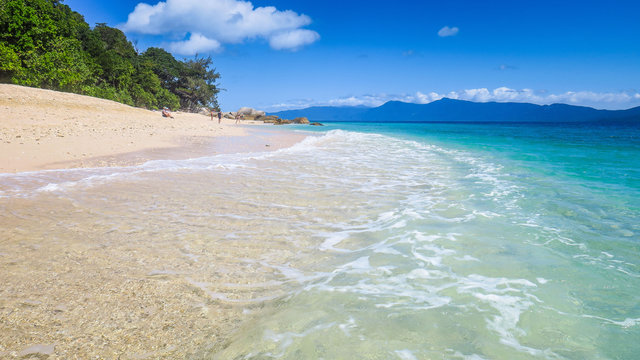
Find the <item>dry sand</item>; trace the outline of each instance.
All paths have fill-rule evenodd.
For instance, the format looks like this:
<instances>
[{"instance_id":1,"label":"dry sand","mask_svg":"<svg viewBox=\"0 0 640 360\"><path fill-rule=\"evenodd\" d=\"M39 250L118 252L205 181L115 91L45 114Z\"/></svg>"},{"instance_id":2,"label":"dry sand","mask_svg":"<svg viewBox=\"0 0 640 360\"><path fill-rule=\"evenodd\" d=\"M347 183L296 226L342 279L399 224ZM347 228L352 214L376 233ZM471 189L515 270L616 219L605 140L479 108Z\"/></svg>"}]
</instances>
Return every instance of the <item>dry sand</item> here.
<instances>
[{"instance_id":1,"label":"dry sand","mask_svg":"<svg viewBox=\"0 0 640 360\"><path fill-rule=\"evenodd\" d=\"M82 167L90 167L138 164L151 159L177 159L208 155L217 152L242 151L244 146L252 144L254 151L258 145L264 148L268 143L271 149L290 145L299 140L301 136L280 136L266 140L264 131L259 132L264 136L256 141L237 142L219 138L245 136L250 132L245 127L237 126L234 120L223 119L222 124L206 115L176 112L173 119L162 117L159 111L151 111L125 105L112 101L74 94L4 84L0 84L0 173L11 173L37 170ZM263 125L259 122L243 121L242 124Z\"/></svg>"}]
</instances>

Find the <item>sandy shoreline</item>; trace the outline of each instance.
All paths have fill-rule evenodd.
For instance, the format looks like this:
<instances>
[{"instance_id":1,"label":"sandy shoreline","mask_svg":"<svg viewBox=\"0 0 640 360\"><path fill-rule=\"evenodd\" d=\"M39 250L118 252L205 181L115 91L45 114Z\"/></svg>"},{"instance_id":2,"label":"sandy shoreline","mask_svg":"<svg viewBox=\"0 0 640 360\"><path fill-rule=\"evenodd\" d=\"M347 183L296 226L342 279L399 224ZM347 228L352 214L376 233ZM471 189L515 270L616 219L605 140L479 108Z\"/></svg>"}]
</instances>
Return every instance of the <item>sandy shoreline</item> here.
<instances>
[{"instance_id":1,"label":"sandy shoreline","mask_svg":"<svg viewBox=\"0 0 640 360\"><path fill-rule=\"evenodd\" d=\"M74 201L48 192L32 197L0 198L0 358L86 359L91 358L151 359L158 358L199 358L218 349L253 307L260 308L260 302L239 303L232 297L249 298L277 294L282 290L260 285L270 283L275 271L243 262L244 257L259 258L267 252L276 258L290 254L289 244L273 243L270 236L258 241L260 233L242 240L225 240L228 234L256 227L255 221L243 223L213 214L172 221L175 203L197 204L203 194L198 187L180 186L167 188L161 179L152 178L141 190L126 183L109 185L102 194L102 188L82 190ZM0 84L0 174L53 169L133 165L156 159L185 159L217 154L273 150L293 145L306 136L280 128L258 125L239 126L228 120L221 125L204 115L176 113L174 119L162 118L159 113L130 107L109 101L71 94ZM246 217L257 216L255 210L219 195L216 201L193 212L207 215L213 208L247 212ZM223 193L241 185L223 175L207 180ZM148 204L144 211L131 211L133 205ZM231 299L218 298L218 292L227 294Z\"/></svg>"},{"instance_id":2,"label":"sandy shoreline","mask_svg":"<svg viewBox=\"0 0 640 360\"><path fill-rule=\"evenodd\" d=\"M233 120L223 119L221 124L207 116L198 114L175 112L174 119L162 117L159 112L136 108L110 101L81 95L4 84L0 84L0 173L10 173L65 168L133 165L156 159L181 159L227 152L255 151L287 147L300 140L303 136L280 136L268 138L265 133L275 134L274 129L259 122L243 121L243 125L249 124L261 129L259 138L265 144L260 144L255 141L228 141L220 137L244 137L253 132L245 126L237 126ZM227 143L227 148L215 143Z\"/></svg>"}]
</instances>

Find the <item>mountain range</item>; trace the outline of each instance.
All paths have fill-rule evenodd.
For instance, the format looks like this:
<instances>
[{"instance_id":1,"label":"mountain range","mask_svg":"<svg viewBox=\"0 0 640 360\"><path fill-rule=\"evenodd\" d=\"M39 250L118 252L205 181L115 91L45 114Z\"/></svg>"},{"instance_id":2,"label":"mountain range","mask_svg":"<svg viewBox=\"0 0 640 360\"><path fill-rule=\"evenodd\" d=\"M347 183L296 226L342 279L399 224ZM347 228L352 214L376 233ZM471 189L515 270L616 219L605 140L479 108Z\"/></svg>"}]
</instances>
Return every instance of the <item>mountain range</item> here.
<instances>
[{"instance_id":1,"label":"mountain range","mask_svg":"<svg viewBox=\"0 0 640 360\"><path fill-rule=\"evenodd\" d=\"M378 107L344 107L316 106L303 109L282 111L269 114L289 119L299 117L306 117L311 121L351 121L374 122L540 122L553 123L576 122L640 122L640 106L625 110L600 110L588 107L563 104L541 105L526 103L504 103L490 102L482 103L445 98L426 104L407 103L398 101L390 101Z\"/></svg>"}]
</instances>

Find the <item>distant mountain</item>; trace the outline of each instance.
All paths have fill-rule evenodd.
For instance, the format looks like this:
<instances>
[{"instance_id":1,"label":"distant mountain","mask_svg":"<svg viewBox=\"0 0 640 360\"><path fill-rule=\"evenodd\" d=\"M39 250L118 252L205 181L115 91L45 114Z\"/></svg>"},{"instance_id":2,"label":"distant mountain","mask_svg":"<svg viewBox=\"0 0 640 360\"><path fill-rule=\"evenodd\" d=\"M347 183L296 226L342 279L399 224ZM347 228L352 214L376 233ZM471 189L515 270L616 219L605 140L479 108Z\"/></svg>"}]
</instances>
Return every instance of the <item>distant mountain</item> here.
<instances>
[{"instance_id":1,"label":"distant mountain","mask_svg":"<svg viewBox=\"0 0 640 360\"><path fill-rule=\"evenodd\" d=\"M269 113L269 115L275 115L285 119L292 119L303 116L308 118L311 121L359 121L364 119L364 114L373 108L360 106L356 107L340 107L316 106L307 108L296 110L289 110L273 113Z\"/></svg>"},{"instance_id":2,"label":"distant mountain","mask_svg":"<svg viewBox=\"0 0 640 360\"><path fill-rule=\"evenodd\" d=\"M277 112L271 114L284 118L293 118L304 116L311 121L352 121L375 122L543 122L581 122L604 121L640 121L640 106L626 110L599 110L588 107L567 105L563 104L539 105L527 103L500 103L494 102L480 103L444 98L427 104L419 104L391 101L375 108L357 107L312 107L304 109Z\"/></svg>"}]
</instances>

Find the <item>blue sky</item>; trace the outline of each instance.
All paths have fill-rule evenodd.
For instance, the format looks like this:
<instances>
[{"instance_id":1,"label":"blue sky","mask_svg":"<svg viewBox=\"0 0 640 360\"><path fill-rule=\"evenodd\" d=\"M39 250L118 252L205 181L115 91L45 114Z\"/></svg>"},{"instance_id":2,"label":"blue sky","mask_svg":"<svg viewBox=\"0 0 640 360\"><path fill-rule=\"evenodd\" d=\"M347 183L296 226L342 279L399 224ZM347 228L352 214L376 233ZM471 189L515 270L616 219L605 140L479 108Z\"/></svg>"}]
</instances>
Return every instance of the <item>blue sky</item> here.
<instances>
[{"instance_id":1,"label":"blue sky","mask_svg":"<svg viewBox=\"0 0 640 360\"><path fill-rule=\"evenodd\" d=\"M217 71L222 75L220 86L225 89L219 97L222 108L229 112L243 106L273 111L317 105L356 105L377 106L389 100L426 103L444 96L475 101L513 101L545 104L558 102L612 109L621 109L640 105L640 1L402 1L323 1L263 0L248 2L233 0L147 0L146 5L134 0L91 1L87 0L65 0L66 4L83 15L91 27L100 22L121 28L140 50L153 46L163 47L179 58L190 58L195 52L212 57Z\"/></svg>"}]
</instances>

